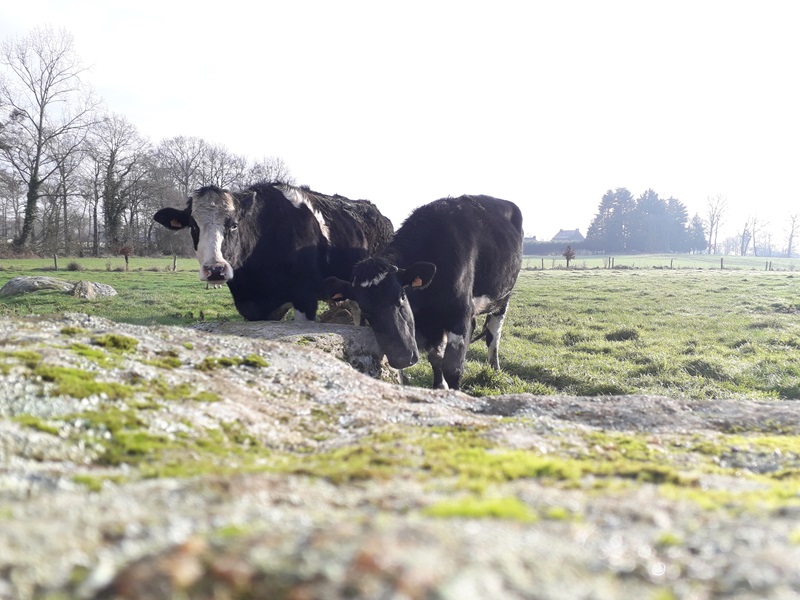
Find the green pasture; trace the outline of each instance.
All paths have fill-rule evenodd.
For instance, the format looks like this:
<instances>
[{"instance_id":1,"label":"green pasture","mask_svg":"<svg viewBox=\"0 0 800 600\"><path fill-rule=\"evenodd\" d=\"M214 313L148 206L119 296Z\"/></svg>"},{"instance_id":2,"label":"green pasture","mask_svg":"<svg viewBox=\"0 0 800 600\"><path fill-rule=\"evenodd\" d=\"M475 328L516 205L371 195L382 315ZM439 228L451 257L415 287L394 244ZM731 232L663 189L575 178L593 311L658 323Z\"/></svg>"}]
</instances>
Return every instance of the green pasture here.
<instances>
[{"instance_id":1,"label":"green pasture","mask_svg":"<svg viewBox=\"0 0 800 600\"><path fill-rule=\"evenodd\" d=\"M505 325L500 352L502 372L496 373L485 366L486 348L482 341L471 346L463 383L466 391L475 395L520 392L543 394L593 395L646 393L698 399L731 397L800 399L800 276L787 258L768 272L759 258L740 259L743 266L718 267L692 268L682 263L695 257L673 255L673 269L659 257L627 257L617 259L615 269L580 267L580 256L573 264L577 269L539 268L534 257L526 257ZM122 259L60 259L60 271L54 271L52 260L0 260L0 286L18 275L46 275L74 281L82 279L111 284L119 296L86 301L57 292L42 291L18 297L0 298L0 316L84 312L127 323L186 325L202 320L239 320L227 289L209 290L198 279L195 259L180 259L174 272L171 257L153 259L131 258L128 272ZM432 376L426 360L406 371L413 384L429 386ZM68 263L77 262L82 270L66 271ZM622 261L639 261L639 267L620 265Z\"/></svg>"},{"instance_id":2,"label":"green pasture","mask_svg":"<svg viewBox=\"0 0 800 600\"><path fill-rule=\"evenodd\" d=\"M648 255L578 255L570 262L570 268L575 270L608 268L610 264L617 269L667 268L676 269L716 269L751 270L800 271L800 258L737 256L725 256L701 254L650 254ZM524 256L523 269L535 270L566 269L566 259L560 255Z\"/></svg>"},{"instance_id":3,"label":"green pasture","mask_svg":"<svg viewBox=\"0 0 800 600\"><path fill-rule=\"evenodd\" d=\"M197 260L193 258L179 258L173 271L173 257L148 258L130 257L127 269L123 257L109 258L59 258L59 271L54 270L53 259L0 259L0 287L16 276L47 276L74 282L85 280L111 285L118 293L117 297L99 298L90 302L73 298L60 292L47 291L7 298L0 297L0 315L57 314L65 312L82 312L105 317L116 321L146 325L162 324L177 325L194 323L201 320L241 319L234 306L227 287L206 290L206 284L199 281Z\"/></svg>"}]
</instances>

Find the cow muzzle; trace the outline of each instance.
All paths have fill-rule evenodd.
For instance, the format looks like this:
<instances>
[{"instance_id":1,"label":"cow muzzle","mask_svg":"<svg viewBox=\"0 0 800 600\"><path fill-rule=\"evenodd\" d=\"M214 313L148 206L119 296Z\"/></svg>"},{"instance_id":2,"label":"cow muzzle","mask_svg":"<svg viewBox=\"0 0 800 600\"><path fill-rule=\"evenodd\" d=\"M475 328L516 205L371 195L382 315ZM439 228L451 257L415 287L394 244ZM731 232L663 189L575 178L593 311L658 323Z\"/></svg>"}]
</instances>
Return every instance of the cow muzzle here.
<instances>
[{"instance_id":1,"label":"cow muzzle","mask_svg":"<svg viewBox=\"0 0 800 600\"><path fill-rule=\"evenodd\" d=\"M416 364L420 358L415 344L414 348L405 348L401 350L396 350L385 353L390 366L396 369L402 369L410 367Z\"/></svg>"},{"instance_id":2,"label":"cow muzzle","mask_svg":"<svg viewBox=\"0 0 800 600\"><path fill-rule=\"evenodd\" d=\"M233 278L232 270L229 265L217 263L218 264L206 265L201 266L200 279L211 283L225 283Z\"/></svg>"}]
</instances>

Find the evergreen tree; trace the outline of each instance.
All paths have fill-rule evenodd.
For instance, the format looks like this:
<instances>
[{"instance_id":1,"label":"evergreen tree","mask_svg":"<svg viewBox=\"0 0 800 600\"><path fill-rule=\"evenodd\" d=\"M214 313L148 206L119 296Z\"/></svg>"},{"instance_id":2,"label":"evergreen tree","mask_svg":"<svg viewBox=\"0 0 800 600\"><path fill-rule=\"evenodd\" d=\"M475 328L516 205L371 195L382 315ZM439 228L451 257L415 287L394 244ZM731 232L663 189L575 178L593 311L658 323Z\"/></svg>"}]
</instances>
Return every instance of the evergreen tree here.
<instances>
[{"instance_id":1,"label":"evergreen tree","mask_svg":"<svg viewBox=\"0 0 800 600\"><path fill-rule=\"evenodd\" d=\"M632 217L630 244L630 248L635 251L651 253L661 251L668 245L668 228L667 205L652 189L648 189L636 201Z\"/></svg>"},{"instance_id":2,"label":"evergreen tree","mask_svg":"<svg viewBox=\"0 0 800 600\"><path fill-rule=\"evenodd\" d=\"M624 252L628 250L629 235L631 214L635 205L632 194L625 188L618 188L614 191L608 190L602 198L598 211L587 232L587 241L593 247L609 252Z\"/></svg>"},{"instance_id":3,"label":"evergreen tree","mask_svg":"<svg viewBox=\"0 0 800 600\"><path fill-rule=\"evenodd\" d=\"M695 253L703 252L708 247L708 243L706 237L703 219L697 214L695 214L690 223L687 234L688 234L689 245L688 250Z\"/></svg>"},{"instance_id":4,"label":"evergreen tree","mask_svg":"<svg viewBox=\"0 0 800 600\"><path fill-rule=\"evenodd\" d=\"M685 206L680 200L671 197L666 201L667 219L667 245L663 250L669 252L685 252L690 250L691 242L687 227L688 221L688 212Z\"/></svg>"}]
</instances>

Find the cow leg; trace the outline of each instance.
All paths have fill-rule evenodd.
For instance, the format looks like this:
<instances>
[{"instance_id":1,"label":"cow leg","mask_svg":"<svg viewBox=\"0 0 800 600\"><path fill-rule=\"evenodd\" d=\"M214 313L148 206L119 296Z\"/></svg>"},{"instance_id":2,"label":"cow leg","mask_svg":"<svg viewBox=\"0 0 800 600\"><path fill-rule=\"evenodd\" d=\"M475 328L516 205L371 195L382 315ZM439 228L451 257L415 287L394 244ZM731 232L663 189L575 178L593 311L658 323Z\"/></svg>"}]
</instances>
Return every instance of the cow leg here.
<instances>
[{"instance_id":1,"label":"cow leg","mask_svg":"<svg viewBox=\"0 0 800 600\"><path fill-rule=\"evenodd\" d=\"M447 342L442 366L444 378L450 389L458 390L460 386L460 382L463 371L469 339L469 330L462 333L447 332Z\"/></svg>"},{"instance_id":2,"label":"cow leg","mask_svg":"<svg viewBox=\"0 0 800 600\"><path fill-rule=\"evenodd\" d=\"M436 389L448 389L448 385L443 375L443 364L448 342L446 334L443 334L438 344L429 350L428 355L428 359L431 365L433 372L433 387Z\"/></svg>"},{"instance_id":3,"label":"cow leg","mask_svg":"<svg viewBox=\"0 0 800 600\"><path fill-rule=\"evenodd\" d=\"M316 313L318 305L316 294L311 293L299 296L292 302L294 309L294 320L298 322L315 321Z\"/></svg>"},{"instance_id":4,"label":"cow leg","mask_svg":"<svg viewBox=\"0 0 800 600\"><path fill-rule=\"evenodd\" d=\"M502 328L505 316L504 312L498 315L492 314L487 315L486 327L486 342L488 350L488 361L491 367L496 371L500 371L499 358L499 345Z\"/></svg>"}]
</instances>

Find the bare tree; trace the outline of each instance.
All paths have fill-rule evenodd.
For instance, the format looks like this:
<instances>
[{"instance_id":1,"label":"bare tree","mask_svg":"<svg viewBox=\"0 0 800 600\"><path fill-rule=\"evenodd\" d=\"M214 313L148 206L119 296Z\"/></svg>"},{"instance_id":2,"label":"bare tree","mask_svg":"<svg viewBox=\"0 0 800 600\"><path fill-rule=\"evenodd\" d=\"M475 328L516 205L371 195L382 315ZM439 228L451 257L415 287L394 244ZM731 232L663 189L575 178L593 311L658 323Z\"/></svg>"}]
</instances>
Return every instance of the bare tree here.
<instances>
[{"instance_id":1,"label":"bare tree","mask_svg":"<svg viewBox=\"0 0 800 600\"><path fill-rule=\"evenodd\" d=\"M24 211L24 185L14 173L8 170L0 170L0 202L2 202L2 237L3 241L17 236L21 228Z\"/></svg>"},{"instance_id":2,"label":"bare tree","mask_svg":"<svg viewBox=\"0 0 800 600\"><path fill-rule=\"evenodd\" d=\"M230 153L224 146L216 144L206 143L204 147L198 171L199 181L202 185L216 185L223 188L230 188L235 184L242 181L247 163L247 158Z\"/></svg>"},{"instance_id":3,"label":"bare tree","mask_svg":"<svg viewBox=\"0 0 800 600\"><path fill-rule=\"evenodd\" d=\"M752 245L753 249L753 256L758 256L757 236L768 223L763 222L758 219L759 218L754 216L749 218L749 229L751 236ZM746 251L746 245L745 248Z\"/></svg>"},{"instance_id":4,"label":"bare tree","mask_svg":"<svg viewBox=\"0 0 800 600\"><path fill-rule=\"evenodd\" d=\"M80 181L79 175L81 162L83 158L83 151L74 152L75 143L71 136L65 136L53 143L53 155L57 162L57 172L49 199L57 209L52 210L54 221L51 228L51 235L53 239L49 240L51 252L57 252L59 248L59 231L63 230L63 249L65 255L69 255L71 248L70 207L74 200L80 196L78 188ZM60 227L58 221L62 222Z\"/></svg>"},{"instance_id":5,"label":"bare tree","mask_svg":"<svg viewBox=\"0 0 800 600\"><path fill-rule=\"evenodd\" d=\"M290 173L289 169L281 158L272 156L273 157L265 157L259 161L256 161L249 169L246 175L246 180L241 183L245 185L261 181L278 181L290 184L295 184L294 180Z\"/></svg>"},{"instance_id":6,"label":"bare tree","mask_svg":"<svg viewBox=\"0 0 800 600\"><path fill-rule=\"evenodd\" d=\"M748 219L745 223L742 230L738 235L739 243L739 254L742 256L746 256L749 245L752 237L752 233L750 227L750 220Z\"/></svg>"},{"instance_id":7,"label":"bare tree","mask_svg":"<svg viewBox=\"0 0 800 600\"><path fill-rule=\"evenodd\" d=\"M719 228L723 222L724 216L727 209L727 199L724 195L718 194L713 199L710 195L707 199L707 209L705 223L707 227L709 254L717 254L718 249L717 245L718 241Z\"/></svg>"},{"instance_id":8,"label":"bare tree","mask_svg":"<svg viewBox=\"0 0 800 600\"><path fill-rule=\"evenodd\" d=\"M164 169L171 178L183 197L188 197L191 191L203 183L200 175L206 147L206 142L200 138L194 137L177 136L172 138L162 140L157 147L156 154L159 166Z\"/></svg>"},{"instance_id":9,"label":"bare tree","mask_svg":"<svg viewBox=\"0 0 800 600\"><path fill-rule=\"evenodd\" d=\"M794 242L800 228L799 216L796 212L795 214L789 216L789 223L787 243L787 248L786 253L787 257L791 258L793 253L794 247Z\"/></svg>"},{"instance_id":10,"label":"bare tree","mask_svg":"<svg viewBox=\"0 0 800 600\"><path fill-rule=\"evenodd\" d=\"M0 159L14 170L27 185L26 202L22 228L14 243L16 247L24 247L32 236L40 194L41 185L58 171L59 159L52 150L56 141L69 137L75 142L72 149L61 147L60 157L78 151L97 104L90 90L81 83L80 76L84 70L74 52L73 37L64 30L56 32L49 28L36 28L27 37L5 40L0 48L0 64L5 65L7 73L0 81L0 101L7 116L7 124L0 133Z\"/></svg>"},{"instance_id":11,"label":"bare tree","mask_svg":"<svg viewBox=\"0 0 800 600\"><path fill-rule=\"evenodd\" d=\"M111 114L104 117L91 134L88 145L88 156L90 161L97 163L97 168L92 170L99 179L97 185L103 212L106 242L114 249L123 243L123 227L131 196L135 194L135 186L144 173L136 167L146 159L149 149L148 142L140 135L135 127L125 117L115 114Z\"/></svg>"}]
</instances>

